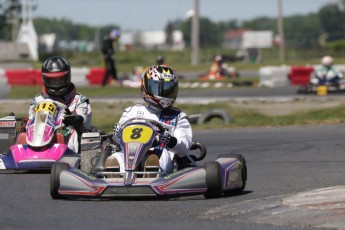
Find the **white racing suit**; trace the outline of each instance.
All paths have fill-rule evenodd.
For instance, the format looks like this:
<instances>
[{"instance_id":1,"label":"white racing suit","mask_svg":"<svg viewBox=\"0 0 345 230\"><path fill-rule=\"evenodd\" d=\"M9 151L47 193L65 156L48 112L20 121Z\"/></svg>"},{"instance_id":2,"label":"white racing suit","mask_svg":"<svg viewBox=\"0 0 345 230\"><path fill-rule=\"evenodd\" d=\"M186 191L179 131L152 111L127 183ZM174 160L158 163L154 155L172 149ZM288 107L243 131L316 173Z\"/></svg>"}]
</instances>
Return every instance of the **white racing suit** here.
<instances>
[{"instance_id":1,"label":"white racing suit","mask_svg":"<svg viewBox=\"0 0 345 230\"><path fill-rule=\"evenodd\" d=\"M339 80L343 78L343 74L339 71L332 67L329 68L325 67L320 67L322 68L317 68L311 75L311 77L310 82L315 85L316 85L323 82L337 83Z\"/></svg>"},{"instance_id":2,"label":"white racing suit","mask_svg":"<svg viewBox=\"0 0 345 230\"><path fill-rule=\"evenodd\" d=\"M133 118L143 118L160 121L175 127L170 131L170 135L176 138L177 142L176 146L170 149L162 144L154 148L154 153L158 155L159 159L160 165L162 172L170 173L173 169L173 159L175 154L181 157L186 156L191 147L192 141L192 129L190 124L185 113L175 108L173 108L162 110L155 107L151 105L146 106L138 104L128 108L124 110L123 114L119 121L119 123L115 126L115 130L119 127L127 120ZM117 159L120 165L120 172L124 173L124 156L123 152L117 152L113 154ZM116 143L120 143L116 131L114 131L113 139Z\"/></svg>"},{"instance_id":3,"label":"white racing suit","mask_svg":"<svg viewBox=\"0 0 345 230\"><path fill-rule=\"evenodd\" d=\"M84 120L84 125L86 129L90 128L92 113L91 107L88 100L85 96L78 94L74 92L67 93L62 97L56 97L48 95L45 91L35 97L32 101L30 105L29 112L29 117L31 116L34 108L37 104L45 99L50 99L61 102L66 105L72 114L76 114L82 116ZM73 127L67 127L67 129L70 129L70 134L67 140L65 141L69 149L73 150L74 152L79 153L79 148L78 135L76 131Z\"/></svg>"}]
</instances>

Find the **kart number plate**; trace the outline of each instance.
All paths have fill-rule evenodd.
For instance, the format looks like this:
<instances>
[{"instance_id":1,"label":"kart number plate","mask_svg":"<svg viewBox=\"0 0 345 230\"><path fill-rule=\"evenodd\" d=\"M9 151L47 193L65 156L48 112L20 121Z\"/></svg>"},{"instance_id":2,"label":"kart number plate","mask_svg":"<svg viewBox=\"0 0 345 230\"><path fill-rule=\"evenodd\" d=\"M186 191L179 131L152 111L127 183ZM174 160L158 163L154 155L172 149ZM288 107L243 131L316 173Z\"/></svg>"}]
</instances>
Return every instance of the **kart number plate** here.
<instances>
[{"instance_id":1,"label":"kart number plate","mask_svg":"<svg viewBox=\"0 0 345 230\"><path fill-rule=\"evenodd\" d=\"M144 144L145 144L150 141L153 133L153 130L147 126L141 125L132 125L125 127L123 131L123 139L124 143L134 142L138 142Z\"/></svg>"},{"instance_id":2,"label":"kart number plate","mask_svg":"<svg viewBox=\"0 0 345 230\"><path fill-rule=\"evenodd\" d=\"M52 104L54 103L45 102L41 102L43 103L39 103L34 109L34 112L44 111L48 111L50 114L54 115L56 111L56 105Z\"/></svg>"}]
</instances>

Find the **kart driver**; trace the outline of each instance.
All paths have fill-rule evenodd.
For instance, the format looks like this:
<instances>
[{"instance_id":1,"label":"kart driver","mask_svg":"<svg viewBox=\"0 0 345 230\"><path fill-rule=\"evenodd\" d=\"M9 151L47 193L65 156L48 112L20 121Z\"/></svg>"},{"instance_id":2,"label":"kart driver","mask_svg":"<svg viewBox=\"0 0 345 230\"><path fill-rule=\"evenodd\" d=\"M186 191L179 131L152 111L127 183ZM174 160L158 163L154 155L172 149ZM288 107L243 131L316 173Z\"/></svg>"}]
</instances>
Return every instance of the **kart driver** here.
<instances>
[{"instance_id":1,"label":"kart driver","mask_svg":"<svg viewBox=\"0 0 345 230\"><path fill-rule=\"evenodd\" d=\"M67 112L63 122L66 127L62 132L65 138L65 142L70 149L77 153L79 152L79 141L81 134L89 129L91 121L92 115L91 105L90 104L88 98L76 92L76 87L71 81L71 68L68 62L64 59L58 56L54 56L47 59L42 66L42 77L44 86L41 93L36 96L31 102L29 110L29 117L33 115L33 111L36 105L44 99L51 99L62 103L68 107L70 114Z\"/></svg>"},{"instance_id":2,"label":"kart driver","mask_svg":"<svg viewBox=\"0 0 345 230\"><path fill-rule=\"evenodd\" d=\"M115 126L113 138L116 143L119 143L119 138L121 125L129 119L139 117L160 121L170 125L174 126L173 130L167 131L159 135L159 139L160 145L154 148L153 154L149 155L145 162L144 171L146 166L160 166L162 172L170 173L173 169L173 158L174 154L180 157L186 156L192 144L192 129L185 113L174 107L172 107L176 99L178 92L178 80L174 72L170 67L160 65L156 65L148 68L144 74L141 86L141 93L144 101L148 103L147 105L138 104L125 109L119 121ZM120 166L120 172L124 172L124 157L123 152L117 152L108 157L105 163L105 167L115 168Z\"/></svg>"},{"instance_id":3,"label":"kart driver","mask_svg":"<svg viewBox=\"0 0 345 230\"><path fill-rule=\"evenodd\" d=\"M226 67L226 65L227 64L223 63L223 57L220 55L216 55L214 59L214 61L210 68L210 72L219 73L221 75L226 76L227 74Z\"/></svg>"},{"instance_id":4,"label":"kart driver","mask_svg":"<svg viewBox=\"0 0 345 230\"><path fill-rule=\"evenodd\" d=\"M333 58L330 56L325 56L321 59L321 63L322 67L320 68L315 69L315 70L311 75L310 83L314 85L325 82L333 83L338 84L339 80L343 78L343 74L339 71L336 70L333 66Z\"/></svg>"}]
</instances>

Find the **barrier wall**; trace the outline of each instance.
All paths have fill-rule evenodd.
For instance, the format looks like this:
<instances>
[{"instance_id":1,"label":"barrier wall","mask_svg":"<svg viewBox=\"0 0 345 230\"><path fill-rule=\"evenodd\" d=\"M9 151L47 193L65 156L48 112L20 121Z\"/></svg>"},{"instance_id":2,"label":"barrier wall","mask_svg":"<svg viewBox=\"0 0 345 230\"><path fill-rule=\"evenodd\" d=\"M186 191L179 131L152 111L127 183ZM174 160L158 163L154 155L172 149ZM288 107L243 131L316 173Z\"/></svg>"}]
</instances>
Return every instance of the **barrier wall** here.
<instances>
[{"instance_id":1,"label":"barrier wall","mask_svg":"<svg viewBox=\"0 0 345 230\"><path fill-rule=\"evenodd\" d=\"M8 85L7 78L5 76L5 70L0 68L0 99L5 98L10 90L10 86Z\"/></svg>"},{"instance_id":2,"label":"barrier wall","mask_svg":"<svg viewBox=\"0 0 345 230\"><path fill-rule=\"evenodd\" d=\"M290 84L289 81L288 77L287 77L290 71L290 67L288 66L264 66L266 67L261 67L259 70L259 82L260 86L269 87L279 87L286 86Z\"/></svg>"},{"instance_id":3,"label":"barrier wall","mask_svg":"<svg viewBox=\"0 0 345 230\"><path fill-rule=\"evenodd\" d=\"M290 85L305 85L309 83L310 75L314 69L318 67L317 65L314 66L267 66L259 68L259 80L260 86L271 87L278 87ZM4 78L6 79L6 84L10 86L21 86L42 85L41 70L33 69L17 69L5 70L0 68L0 77ZM72 75L72 82L77 86L101 85L102 83L105 70L104 68L89 68L85 67L81 68L75 68L71 67ZM335 65L334 67L345 74L345 65ZM1 84L3 85L5 81L3 78ZM111 77L108 78L108 84L111 80ZM206 86L202 88L208 88Z\"/></svg>"},{"instance_id":4,"label":"barrier wall","mask_svg":"<svg viewBox=\"0 0 345 230\"><path fill-rule=\"evenodd\" d=\"M313 71L314 71L315 67L311 66L292 66L290 72L288 75L289 80L291 85L306 85L308 84L310 80L310 76Z\"/></svg>"},{"instance_id":5,"label":"barrier wall","mask_svg":"<svg viewBox=\"0 0 345 230\"><path fill-rule=\"evenodd\" d=\"M6 84L12 86L26 86L39 85L43 85L41 74L41 70L33 69L14 69L6 70L0 69L0 74L2 74L2 77L6 79ZM87 67L79 68L73 68L72 66L71 71L72 75L71 76L72 82L77 86L100 85L102 84L104 72L104 68L85 68ZM111 79L109 76L109 82Z\"/></svg>"}]
</instances>

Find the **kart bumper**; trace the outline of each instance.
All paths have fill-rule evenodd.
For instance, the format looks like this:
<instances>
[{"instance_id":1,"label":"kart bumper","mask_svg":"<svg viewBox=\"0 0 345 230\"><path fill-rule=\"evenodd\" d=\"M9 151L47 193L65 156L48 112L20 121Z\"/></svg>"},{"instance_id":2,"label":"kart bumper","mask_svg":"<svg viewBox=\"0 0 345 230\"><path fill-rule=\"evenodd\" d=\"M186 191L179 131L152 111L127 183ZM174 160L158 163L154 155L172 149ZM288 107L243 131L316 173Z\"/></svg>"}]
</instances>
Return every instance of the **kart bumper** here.
<instances>
[{"instance_id":1,"label":"kart bumper","mask_svg":"<svg viewBox=\"0 0 345 230\"><path fill-rule=\"evenodd\" d=\"M140 178L134 177L130 184L126 179L126 175L116 178L99 178L84 172L76 168L72 168L61 172L58 176L59 180L58 194L62 197L67 198L79 198L108 199L142 197L159 197L163 198L194 195L204 195L208 190L206 170L202 167L190 167L175 172L159 178ZM224 192L240 189L243 185L241 170L242 166L240 162L236 159L219 158L217 160L221 167L221 189Z\"/></svg>"},{"instance_id":2,"label":"kart bumper","mask_svg":"<svg viewBox=\"0 0 345 230\"><path fill-rule=\"evenodd\" d=\"M106 198L137 197L172 197L182 195L193 195L205 193L207 189L206 180L205 182L206 173L203 168L188 168L168 175L160 178L136 178L131 185L126 185L123 178L97 178L73 167L72 169L61 172L60 177L60 186L57 192L63 197L71 197Z\"/></svg>"}]
</instances>

